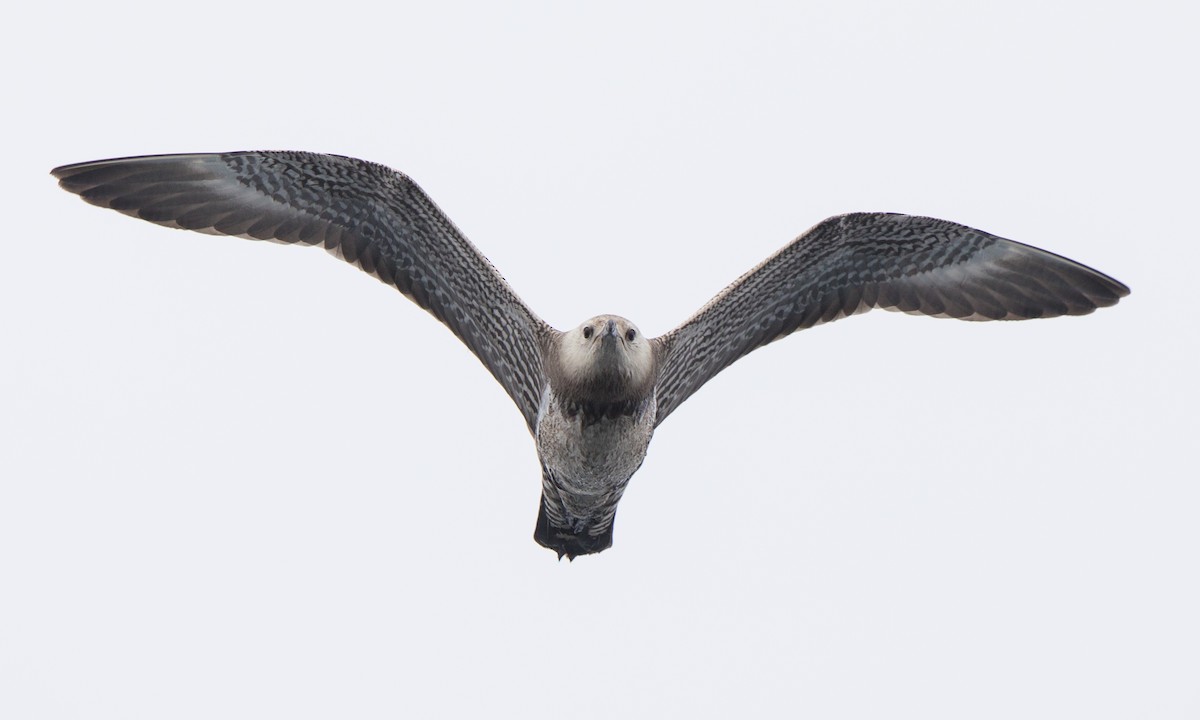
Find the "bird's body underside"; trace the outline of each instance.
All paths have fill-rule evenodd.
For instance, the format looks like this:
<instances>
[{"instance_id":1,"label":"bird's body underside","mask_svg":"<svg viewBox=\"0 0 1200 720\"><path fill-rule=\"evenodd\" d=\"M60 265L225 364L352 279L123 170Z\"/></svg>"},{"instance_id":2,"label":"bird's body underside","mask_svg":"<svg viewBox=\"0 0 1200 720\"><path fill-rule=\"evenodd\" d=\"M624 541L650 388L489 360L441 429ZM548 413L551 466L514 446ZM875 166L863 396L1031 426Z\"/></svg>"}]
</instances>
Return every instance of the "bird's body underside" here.
<instances>
[{"instance_id":1,"label":"bird's body underside","mask_svg":"<svg viewBox=\"0 0 1200 720\"><path fill-rule=\"evenodd\" d=\"M887 213L853 213L821 222L734 282L680 326L659 338L647 338L627 319L602 314L565 333L548 326L521 301L490 263L408 177L379 165L345 157L294 152L240 152L127 158L63 166L52 171L63 187L93 204L170 227L293 244L318 245L393 286L445 324L478 357L514 400L534 437L543 472L543 492L535 533L537 542L571 558L608 549L619 499L644 458L654 429L699 387L740 357L790 333L874 308L969 320L1012 320L1086 314L1114 304L1130 290L1112 278L1066 258L948 221Z\"/></svg>"},{"instance_id":2,"label":"bird's body underside","mask_svg":"<svg viewBox=\"0 0 1200 720\"><path fill-rule=\"evenodd\" d=\"M538 418L535 437L543 472L543 492L535 536L538 543L572 559L578 555L598 552L610 547L617 505L631 477L643 462L654 429L655 405L653 395L639 402L612 405L580 403L561 397L548 388L543 408Z\"/></svg>"},{"instance_id":3,"label":"bird's body underside","mask_svg":"<svg viewBox=\"0 0 1200 720\"><path fill-rule=\"evenodd\" d=\"M543 490L535 536L538 543L570 558L602 551L611 545L616 507L632 475L641 466L658 417L654 389L654 358L650 344L630 321L617 316L601 315L568 332L543 357L549 379L537 414L534 435L543 473Z\"/></svg>"}]
</instances>

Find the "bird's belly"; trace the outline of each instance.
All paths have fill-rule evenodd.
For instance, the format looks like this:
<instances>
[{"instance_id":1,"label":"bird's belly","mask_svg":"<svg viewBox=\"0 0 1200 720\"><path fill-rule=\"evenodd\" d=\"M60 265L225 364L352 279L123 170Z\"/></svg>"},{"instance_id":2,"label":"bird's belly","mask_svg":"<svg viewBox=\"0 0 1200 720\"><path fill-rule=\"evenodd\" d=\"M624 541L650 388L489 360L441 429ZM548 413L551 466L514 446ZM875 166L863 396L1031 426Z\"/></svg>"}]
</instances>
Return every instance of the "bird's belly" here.
<instances>
[{"instance_id":1,"label":"bird's belly","mask_svg":"<svg viewBox=\"0 0 1200 720\"><path fill-rule=\"evenodd\" d=\"M572 495L587 496L608 496L615 490L620 490L642 463L654 428L655 405L653 396L628 413L609 413L596 416L582 411L570 412L563 404L549 400L541 413L537 426L537 447L543 466L555 479L560 489Z\"/></svg>"}]
</instances>

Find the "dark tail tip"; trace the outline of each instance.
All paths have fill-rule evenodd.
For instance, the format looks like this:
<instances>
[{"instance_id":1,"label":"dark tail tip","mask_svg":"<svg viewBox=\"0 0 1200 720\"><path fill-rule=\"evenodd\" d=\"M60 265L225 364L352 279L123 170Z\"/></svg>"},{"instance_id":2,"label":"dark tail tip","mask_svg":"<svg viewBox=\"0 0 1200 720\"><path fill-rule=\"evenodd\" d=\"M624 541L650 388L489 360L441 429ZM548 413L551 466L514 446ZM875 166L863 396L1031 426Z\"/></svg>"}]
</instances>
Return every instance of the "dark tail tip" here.
<instances>
[{"instance_id":1,"label":"dark tail tip","mask_svg":"<svg viewBox=\"0 0 1200 720\"><path fill-rule=\"evenodd\" d=\"M552 525L546 513L544 499L539 505L539 513L534 538L537 543L556 552L560 561L565 555L571 562L577 556L598 553L610 547L612 543L613 525L609 525L604 532L594 536L584 532L579 534L568 528L564 528Z\"/></svg>"}]
</instances>

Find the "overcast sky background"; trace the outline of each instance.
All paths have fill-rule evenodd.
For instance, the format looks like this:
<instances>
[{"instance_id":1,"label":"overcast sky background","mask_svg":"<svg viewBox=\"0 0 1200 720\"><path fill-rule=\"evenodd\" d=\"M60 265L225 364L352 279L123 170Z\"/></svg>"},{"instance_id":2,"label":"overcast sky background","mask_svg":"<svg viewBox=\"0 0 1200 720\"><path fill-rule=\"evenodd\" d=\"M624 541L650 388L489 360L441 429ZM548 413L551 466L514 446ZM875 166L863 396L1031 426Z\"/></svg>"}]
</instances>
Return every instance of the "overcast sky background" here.
<instances>
[{"instance_id":1,"label":"overcast sky background","mask_svg":"<svg viewBox=\"0 0 1200 720\"><path fill-rule=\"evenodd\" d=\"M10 223L0 277L4 340L0 392L0 716L7 718L647 717L1194 718L1200 715L1200 473L1196 471L1199 332L1192 306L1197 264L1197 20L1192 3L838 2L790 3L403 3L396 5L81 3L29 5L3 46L7 159L0 173ZM447 330L392 289L321 252L168 230L88 206L56 188L48 170L61 164L130 154L295 148L365 157L411 174L548 322L564 330L599 312L624 314L653 336L668 331L748 268L821 219L843 211L884 210L944 217L1063 254L1115 276L1134 290L1118 307L1084 318L1000 324L942 321L878 312L801 333L741 360L694 396L661 427L622 504L611 551L565 563L532 541L540 477L533 442L505 392Z\"/></svg>"}]
</instances>

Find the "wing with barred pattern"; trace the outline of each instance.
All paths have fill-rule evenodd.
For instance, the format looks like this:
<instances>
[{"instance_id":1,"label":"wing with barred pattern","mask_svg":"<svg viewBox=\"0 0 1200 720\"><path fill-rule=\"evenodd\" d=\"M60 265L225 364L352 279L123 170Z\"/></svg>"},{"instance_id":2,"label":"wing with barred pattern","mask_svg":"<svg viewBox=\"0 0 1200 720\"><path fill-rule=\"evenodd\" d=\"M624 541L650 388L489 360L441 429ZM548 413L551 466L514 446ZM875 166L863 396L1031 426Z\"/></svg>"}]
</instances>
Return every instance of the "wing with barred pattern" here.
<instances>
[{"instance_id":1,"label":"wing with barred pattern","mask_svg":"<svg viewBox=\"0 0 1200 720\"><path fill-rule=\"evenodd\" d=\"M383 166L347 157L299 152L238 152L232 153L149 156L96 161L59 167L52 171L62 187L92 204L166 226L253 239L320 246L391 285L443 322L471 349L516 402L532 433L544 379L541 358L541 340L556 333L524 304L484 256L475 248L410 178Z\"/></svg>"},{"instance_id":2,"label":"wing with barred pattern","mask_svg":"<svg viewBox=\"0 0 1200 720\"><path fill-rule=\"evenodd\" d=\"M838 216L823 221L729 286L681 326L653 341L659 370L657 393L659 423L706 382L743 355L793 332L875 308L968 320L1013 320L1087 314L1099 307L1111 306L1130 293L1125 285L1086 266L1042 250L944 220L887 213L858 213Z\"/></svg>"}]
</instances>

